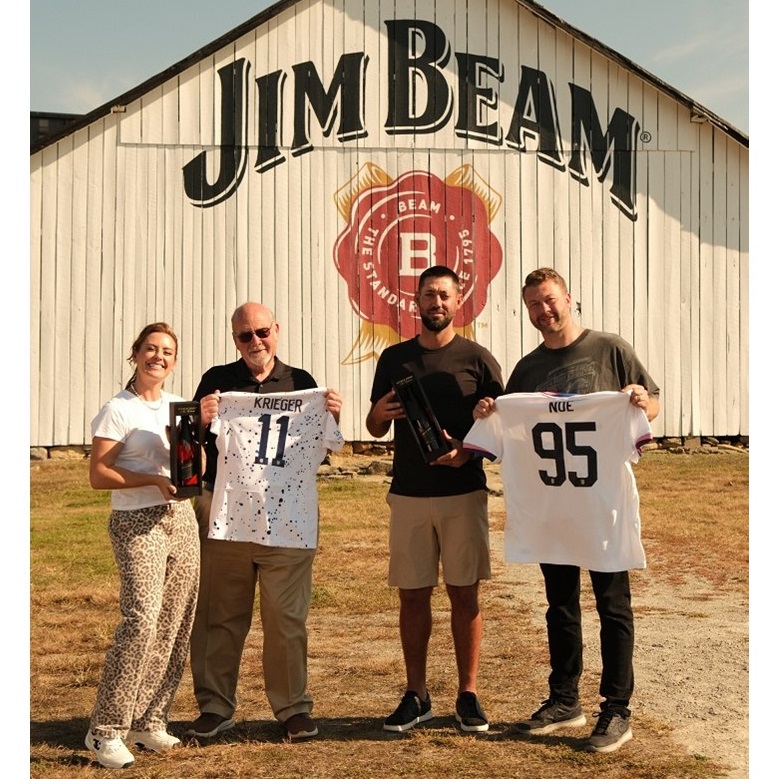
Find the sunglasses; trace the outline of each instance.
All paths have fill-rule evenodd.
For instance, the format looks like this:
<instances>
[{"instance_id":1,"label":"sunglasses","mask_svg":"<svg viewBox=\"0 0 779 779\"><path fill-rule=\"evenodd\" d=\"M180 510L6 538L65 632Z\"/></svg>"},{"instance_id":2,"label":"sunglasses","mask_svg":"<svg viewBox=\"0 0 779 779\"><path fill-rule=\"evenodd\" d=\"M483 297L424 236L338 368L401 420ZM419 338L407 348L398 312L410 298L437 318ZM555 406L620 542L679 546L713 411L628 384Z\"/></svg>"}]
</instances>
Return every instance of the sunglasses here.
<instances>
[{"instance_id":1,"label":"sunglasses","mask_svg":"<svg viewBox=\"0 0 779 779\"><path fill-rule=\"evenodd\" d=\"M240 342L246 344L250 343L255 335L260 339L264 339L269 337L272 331L272 327L265 327L252 331L246 332L242 332L238 334L234 334L236 339Z\"/></svg>"}]
</instances>

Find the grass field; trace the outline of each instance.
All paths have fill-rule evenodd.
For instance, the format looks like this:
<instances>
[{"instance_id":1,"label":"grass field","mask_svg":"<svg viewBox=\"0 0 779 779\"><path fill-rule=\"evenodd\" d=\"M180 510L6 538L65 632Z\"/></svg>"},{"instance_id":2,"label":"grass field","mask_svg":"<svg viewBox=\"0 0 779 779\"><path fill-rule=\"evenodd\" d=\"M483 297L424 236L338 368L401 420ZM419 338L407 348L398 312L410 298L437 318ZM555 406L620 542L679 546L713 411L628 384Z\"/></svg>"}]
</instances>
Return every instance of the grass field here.
<instances>
[{"instance_id":1,"label":"grass field","mask_svg":"<svg viewBox=\"0 0 779 779\"><path fill-rule=\"evenodd\" d=\"M480 696L491 721L490 733L466 735L458 731L453 716L456 683L445 593L436 591L429 677L435 719L405 734L386 734L380 725L404 691L404 675L397 630L397 594L386 586L387 534L386 480L378 477L320 481L321 526L310 627L310 686L321 736L306 744L283 744L279 725L272 718L262 686L259 619L250 634L242 668L236 728L211 742L185 741L185 748L163 755L136 752L136 764L122 773L128 777L225 777L418 778L547 777L689 779L724 776L724 768L706 755L688 753L675 739L669 723L648 715L634 716L634 740L612 755L593 755L581 749L589 728L530 741L517 734L512 724L535 709L546 689L546 645L533 620L537 607L507 577L508 566L495 556L492 580L482 586L485 629L480 677ZM82 746L100 670L118 618L118 584L106 529L109 495L88 488L86 461L47 461L31 464L30 705L30 776L49 779L106 776ZM688 573L706 580L714 590L748 591L748 455L682 456L659 453L645 456L635 470L642 496L642 523L651 565L636 575L636 608L641 609L641 578L650 576L671 584ZM171 731L179 736L197 712L187 671L171 712ZM496 538L502 534L504 519L502 498L491 497L491 531ZM582 680L582 697L596 701L598 668L588 668Z\"/></svg>"}]
</instances>

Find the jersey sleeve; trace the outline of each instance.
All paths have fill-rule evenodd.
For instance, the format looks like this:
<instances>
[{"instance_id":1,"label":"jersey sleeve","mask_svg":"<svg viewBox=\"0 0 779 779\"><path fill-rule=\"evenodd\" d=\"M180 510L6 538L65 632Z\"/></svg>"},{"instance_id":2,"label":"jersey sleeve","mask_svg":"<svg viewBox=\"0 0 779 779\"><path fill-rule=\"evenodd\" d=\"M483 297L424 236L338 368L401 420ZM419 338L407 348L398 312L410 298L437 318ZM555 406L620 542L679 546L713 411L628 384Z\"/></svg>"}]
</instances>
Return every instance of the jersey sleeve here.
<instances>
[{"instance_id":1,"label":"jersey sleeve","mask_svg":"<svg viewBox=\"0 0 779 779\"><path fill-rule=\"evenodd\" d=\"M634 463L638 461L644 446L653 440L653 437L650 424L644 411L630 404L630 432L633 445L633 450L630 457L630 461Z\"/></svg>"},{"instance_id":2,"label":"jersey sleeve","mask_svg":"<svg viewBox=\"0 0 779 779\"><path fill-rule=\"evenodd\" d=\"M503 440L502 423L499 411L495 411L487 417L476 420L467 434L463 442L464 449L485 457L491 461L500 462L503 456Z\"/></svg>"},{"instance_id":3,"label":"jersey sleeve","mask_svg":"<svg viewBox=\"0 0 779 779\"><path fill-rule=\"evenodd\" d=\"M253 400L257 395L254 393L232 391L220 393L220 396L217 414L211 422L208 429L220 442L219 447L223 447L225 439L229 432L230 422L234 416L241 416L244 404L250 399Z\"/></svg>"},{"instance_id":4,"label":"jersey sleeve","mask_svg":"<svg viewBox=\"0 0 779 779\"><path fill-rule=\"evenodd\" d=\"M224 411L224 407L219 409L219 410L215 418L211 422L208 428L213 435L218 437L220 432L222 428L222 420ZM225 401L221 401L222 404Z\"/></svg>"},{"instance_id":5,"label":"jersey sleeve","mask_svg":"<svg viewBox=\"0 0 779 779\"><path fill-rule=\"evenodd\" d=\"M326 411L325 434L325 443L328 449L335 451L340 451L344 445L344 439L337 422L331 413Z\"/></svg>"}]
</instances>

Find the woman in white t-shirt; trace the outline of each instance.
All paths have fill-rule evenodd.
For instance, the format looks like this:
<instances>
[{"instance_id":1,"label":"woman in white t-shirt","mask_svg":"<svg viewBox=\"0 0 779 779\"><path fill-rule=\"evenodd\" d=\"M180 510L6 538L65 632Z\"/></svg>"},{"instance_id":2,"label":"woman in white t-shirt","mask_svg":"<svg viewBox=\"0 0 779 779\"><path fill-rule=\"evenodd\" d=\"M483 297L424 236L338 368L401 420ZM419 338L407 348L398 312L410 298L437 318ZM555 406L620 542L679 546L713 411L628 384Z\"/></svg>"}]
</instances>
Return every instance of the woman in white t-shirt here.
<instances>
[{"instance_id":1,"label":"woman in white t-shirt","mask_svg":"<svg viewBox=\"0 0 779 779\"><path fill-rule=\"evenodd\" d=\"M180 745L180 740L167 732L167 716L187 662L189 638L196 604L199 578L199 544L197 523L190 500L179 499L170 477L170 453L168 436L169 404L184 398L164 392L163 384L176 365L178 342L175 333L165 322L147 325L134 342L129 359L135 370L126 387L106 403L92 422L92 446L90 460L90 482L93 489L111 489L110 536L119 573L121 620L107 654L85 743L101 766L120 769L135 762L127 743L160 752Z\"/></svg>"}]
</instances>

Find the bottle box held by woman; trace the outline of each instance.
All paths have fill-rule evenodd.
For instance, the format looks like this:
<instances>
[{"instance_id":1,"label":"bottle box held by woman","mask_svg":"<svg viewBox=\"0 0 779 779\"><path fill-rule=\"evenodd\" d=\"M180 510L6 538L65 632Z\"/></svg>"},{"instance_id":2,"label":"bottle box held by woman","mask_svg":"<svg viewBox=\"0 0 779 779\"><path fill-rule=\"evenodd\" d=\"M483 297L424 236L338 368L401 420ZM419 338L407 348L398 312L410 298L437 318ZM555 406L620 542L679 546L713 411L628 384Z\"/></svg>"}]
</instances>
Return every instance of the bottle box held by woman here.
<instances>
[{"instance_id":1,"label":"bottle box held by woman","mask_svg":"<svg viewBox=\"0 0 779 779\"><path fill-rule=\"evenodd\" d=\"M183 497L198 496L202 494L202 452L199 440L200 408L198 402L175 402L170 404L170 434L171 480L176 487L178 496Z\"/></svg>"}]
</instances>

